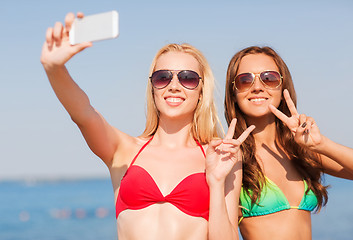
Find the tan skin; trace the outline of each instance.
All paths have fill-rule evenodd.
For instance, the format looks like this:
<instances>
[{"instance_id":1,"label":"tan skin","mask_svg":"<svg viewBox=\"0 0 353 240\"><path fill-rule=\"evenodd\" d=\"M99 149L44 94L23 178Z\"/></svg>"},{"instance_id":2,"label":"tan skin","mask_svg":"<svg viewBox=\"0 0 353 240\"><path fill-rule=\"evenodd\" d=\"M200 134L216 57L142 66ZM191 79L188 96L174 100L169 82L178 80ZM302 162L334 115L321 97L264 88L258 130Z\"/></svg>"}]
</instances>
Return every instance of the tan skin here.
<instances>
[{"instance_id":1,"label":"tan skin","mask_svg":"<svg viewBox=\"0 0 353 240\"><path fill-rule=\"evenodd\" d=\"M152 141L137 158L135 164L144 168L152 177L158 186L164 196L170 193L179 182L187 176L191 174L204 171L205 165L205 159L200 149L190 135L189 131L193 115L200 93L201 86L194 90L189 90L182 87L175 76L171 82L165 89L154 89L154 96L156 105L160 113L160 123ZM172 236L171 239L205 239L207 232L207 223L206 219L193 217L182 212L173 205L169 203L155 204L139 210L126 210L120 213L117 224L119 239L149 239L145 237L150 235L150 239L162 239L163 237ZM184 53L178 53L170 52L159 57L156 64L156 70L167 69L179 70L187 69L199 72L198 63L192 56ZM113 163L113 167L109 170L114 175L115 169L114 163L122 162L122 158L114 158ZM117 148L117 154L128 154L130 150ZM137 151L124 160L130 163ZM119 189L115 189L116 197ZM142 148L139 145L137 149Z\"/></svg>"},{"instance_id":2,"label":"tan skin","mask_svg":"<svg viewBox=\"0 0 353 240\"><path fill-rule=\"evenodd\" d=\"M159 125L153 139L139 156L134 164L143 167L153 178L163 195L170 193L180 181L191 174L205 171L211 194L210 198L211 206L209 223L205 218L191 216L181 211L169 203L161 203L137 210L125 210L121 212L117 220L118 240L131 239L170 239L174 240L203 239L217 239L219 232L228 236L237 236L235 229L237 216L237 207L233 204L239 197L239 190L241 183L241 167L235 166L238 161L239 147L254 127L250 128L238 139L233 139L236 120L232 123L225 139L212 141L211 145L202 147L207 151L207 160L203 155L201 150L190 133L190 129L195 109L201 96L202 82L195 90L189 90L181 86L175 74L170 84L162 89L154 89L154 98L159 114ZM69 13L65 19L65 26L59 22L47 30L46 39L42 49L41 61L56 95L80 130L91 150L106 164L110 173L116 199L119 192L120 182L128 167L135 156L148 139L140 137L133 137L110 125L99 112L92 107L87 96L73 80L66 69L65 65L73 56L86 48L91 47L93 43L84 43L73 46L69 44L68 33L76 15ZM190 54L179 52L169 52L162 55L157 59L155 70L165 69L170 70L192 70L200 74L200 67L198 61ZM78 13L76 17L83 18L83 13ZM208 224L212 225L209 233ZM223 213L220 219L218 213ZM226 188L226 197L224 193Z\"/></svg>"},{"instance_id":3,"label":"tan skin","mask_svg":"<svg viewBox=\"0 0 353 240\"><path fill-rule=\"evenodd\" d=\"M304 115L299 115L291 99L287 90L283 91L282 87L275 89L269 89L264 86L257 75L253 86L248 90L244 92L237 92L237 101L240 108L245 114L247 122L256 126L256 128L253 132L256 146L256 155L264 174L278 186L284 194L291 206L298 206L304 194L304 184L300 175L294 167L285 151L282 147L275 144L275 137L276 133L275 122L276 117L283 121L291 130L297 142L301 145L321 154L324 167L326 172L336 176L349 179L353 179L353 149L342 146L331 141L327 138L321 135L319 130L313 119ZM244 239L252 240L283 239L307 240L311 239L311 213L307 211L294 209L291 209L263 216L244 218L239 226L242 235ZM238 74L247 72L251 72L257 74L265 70L279 70L272 58L264 54L250 54L242 58L239 67ZM287 117L277 109L282 97L284 97L291 112L292 116ZM303 122L306 122L306 126L302 128Z\"/></svg>"}]
</instances>

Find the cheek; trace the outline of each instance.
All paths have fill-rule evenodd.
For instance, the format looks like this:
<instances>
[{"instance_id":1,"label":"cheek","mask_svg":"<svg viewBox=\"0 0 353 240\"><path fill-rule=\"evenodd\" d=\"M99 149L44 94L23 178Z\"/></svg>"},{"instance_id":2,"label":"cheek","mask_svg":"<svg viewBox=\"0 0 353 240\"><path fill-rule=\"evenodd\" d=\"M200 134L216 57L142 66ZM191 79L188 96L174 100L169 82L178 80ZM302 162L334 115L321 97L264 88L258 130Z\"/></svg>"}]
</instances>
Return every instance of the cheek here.
<instances>
[{"instance_id":1,"label":"cheek","mask_svg":"<svg viewBox=\"0 0 353 240\"><path fill-rule=\"evenodd\" d=\"M279 106L281 102L284 97L283 98L282 91L280 90L274 94L272 95L274 96L272 101L272 105L274 105L277 109L278 107Z\"/></svg>"},{"instance_id":2,"label":"cheek","mask_svg":"<svg viewBox=\"0 0 353 240\"><path fill-rule=\"evenodd\" d=\"M161 102L160 98L161 98L160 94L158 94L155 92L153 93L152 94L153 100L155 104L155 105L157 108L158 110L159 108L160 102Z\"/></svg>"},{"instance_id":3,"label":"cheek","mask_svg":"<svg viewBox=\"0 0 353 240\"><path fill-rule=\"evenodd\" d=\"M247 100L246 98L245 100L244 96L243 98L241 92L240 94L237 94L234 98L235 103L238 104L239 108L243 111L242 107L243 107Z\"/></svg>"}]
</instances>

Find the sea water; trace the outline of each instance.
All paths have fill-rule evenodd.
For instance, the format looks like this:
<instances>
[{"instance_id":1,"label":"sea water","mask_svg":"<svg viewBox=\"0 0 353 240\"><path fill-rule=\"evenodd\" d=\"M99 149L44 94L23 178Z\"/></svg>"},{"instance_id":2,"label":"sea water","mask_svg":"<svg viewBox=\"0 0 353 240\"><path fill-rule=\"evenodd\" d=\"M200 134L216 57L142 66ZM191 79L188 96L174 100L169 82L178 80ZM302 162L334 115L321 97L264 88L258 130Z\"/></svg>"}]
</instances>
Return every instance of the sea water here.
<instances>
[{"instance_id":1,"label":"sea water","mask_svg":"<svg viewBox=\"0 0 353 240\"><path fill-rule=\"evenodd\" d=\"M113 192L112 186L109 179L95 179L93 180L61 180L39 181L6 181L0 182L0 240L45 240L72 240L83 239L87 240L108 239L117 239Z\"/></svg>"},{"instance_id":2,"label":"sea water","mask_svg":"<svg viewBox=\"0 0 353 240\"><path fill-rule=\"evenodd\" d=\"M116 240L117 238L113 191L110 179L86 179L84 180L44 180L0 181L0 240L75 240L79 239L92 240ZM320 213L312 215L313 240L349 240L353 239L353 181L329 178L327 182L333 186L329 190L329 201L327 205Z\"/></svg>"}]
</instances>

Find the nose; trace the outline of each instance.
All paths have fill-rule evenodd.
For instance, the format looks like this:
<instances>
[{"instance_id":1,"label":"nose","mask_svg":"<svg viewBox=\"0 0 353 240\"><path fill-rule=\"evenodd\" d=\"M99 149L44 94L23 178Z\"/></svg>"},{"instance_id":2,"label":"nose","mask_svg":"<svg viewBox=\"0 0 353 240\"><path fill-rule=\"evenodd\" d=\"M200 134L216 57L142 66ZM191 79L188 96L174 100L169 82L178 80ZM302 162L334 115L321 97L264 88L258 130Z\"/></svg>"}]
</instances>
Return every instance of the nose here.
<instances>
[{"instance_id":1,"label":"nose","mask_svg":"<svg viewBox=\"0 0 353 240\"><path fill-rule=\"evenodd\" d=\"M168 84L169 90L170 91L174 91L172 92L180 90L181 87L179 82L178 77L176 73L173 73L173 77L169 85Z\"/></svg>"},{"instance_id":2,"label":"nose","mask_svg":"<svg viewBox=\"0 0 353 240\"><path fill-rule=\"evenodd\" d=\"M260 75L259 74L255 74L255 77L254 82L252 87L252 91L258 92L259 91L263 91L263 89L264 87L260 78Z\"/></svg>"}]
</instances>

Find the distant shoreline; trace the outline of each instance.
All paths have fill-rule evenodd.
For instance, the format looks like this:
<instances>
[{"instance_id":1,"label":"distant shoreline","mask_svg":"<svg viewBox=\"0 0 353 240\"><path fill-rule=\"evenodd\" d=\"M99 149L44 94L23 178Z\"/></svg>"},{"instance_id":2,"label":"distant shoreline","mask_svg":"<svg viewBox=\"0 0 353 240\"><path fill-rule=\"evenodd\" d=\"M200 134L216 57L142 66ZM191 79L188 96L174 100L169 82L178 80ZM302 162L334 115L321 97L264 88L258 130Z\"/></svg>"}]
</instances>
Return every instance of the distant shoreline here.
<instances>
[{"instance_id":1,"label":"distant shoreline","mask_svg":"<svg viewBox=\"0 0 353 240\"><path fill-rule=\"evenodd\" d=\"M13 182L22 182L28 184L34 184L44 182L66 182L83 181L87 181L94 180L92 181L99 180L110 180L109 176L52 176L54 177L48 176L41 176L39 177L15 177L1 178L0 176L0 183Z\"/></svg>"}]
</instances>

